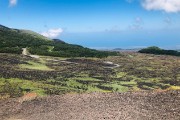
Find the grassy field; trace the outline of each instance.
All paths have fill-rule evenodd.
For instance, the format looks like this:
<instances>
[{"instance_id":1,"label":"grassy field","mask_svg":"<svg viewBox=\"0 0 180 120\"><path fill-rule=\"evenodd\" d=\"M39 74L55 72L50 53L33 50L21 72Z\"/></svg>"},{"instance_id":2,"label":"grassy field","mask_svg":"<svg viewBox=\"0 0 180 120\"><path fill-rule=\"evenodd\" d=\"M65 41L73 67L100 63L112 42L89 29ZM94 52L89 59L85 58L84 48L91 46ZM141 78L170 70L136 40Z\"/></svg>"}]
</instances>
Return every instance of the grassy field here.
<instances>
[{"instance_id":1,"label":"grassy field","mask_svg":"<svg viewBox=\"0 0 180 120\"><path fill-rule=\"evenodd\" d=\"M26 64L22 64L21 63L20 68L24 69L28 69L37 70L47 71L54 70L52 69L51 69L47 66L44 64L40 62L27 61L27 63Z\"/></svg>"},{"instance_id":2,"label":"grassy field","mask_svg":"<svg viewBox=\"0 0 180 120\"><path fill-rule=\"evenodd\" d=\"M48 57L42 56L38 59L34 59L26 56L9 54L0 54L0 95L8 97L17 97L21 96L26 93L31 92L35 92L40 96L56 94L72 93L95 92L124 92L129 91L152 90L166 90L171 89L175 90L180 89L180 57L166 56L151 55L136 53L122 53L122 56L110 57L101 59L87 58L70 58ZM118 64L118 68L104 62L108 61L115 63L113 64Z\"/></svg>"}]
</instances>

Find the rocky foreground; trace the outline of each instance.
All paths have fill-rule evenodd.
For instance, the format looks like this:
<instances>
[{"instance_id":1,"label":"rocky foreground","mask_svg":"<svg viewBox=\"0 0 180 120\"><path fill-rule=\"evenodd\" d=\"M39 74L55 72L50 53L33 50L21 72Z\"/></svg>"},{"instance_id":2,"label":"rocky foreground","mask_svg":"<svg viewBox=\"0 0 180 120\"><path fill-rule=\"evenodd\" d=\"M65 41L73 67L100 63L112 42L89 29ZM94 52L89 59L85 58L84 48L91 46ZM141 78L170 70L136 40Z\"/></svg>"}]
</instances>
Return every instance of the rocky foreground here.
<instances>
[{"instance_id":1,"label":"rocky foreground","mask_svg":"<svg viewBox=\"0 0 180 120\"><path fill-rule=\"evenodd\" d=\"M0 120L180 120L180 91L173 91L159 92L139 92L117 93L101 93L79 94L69 94L58 96L51 96L43 98L39 98L31 101L27 101L22 103L18 103L16 99L6 100L0 101Z\"/></svg>"}]
</instances>

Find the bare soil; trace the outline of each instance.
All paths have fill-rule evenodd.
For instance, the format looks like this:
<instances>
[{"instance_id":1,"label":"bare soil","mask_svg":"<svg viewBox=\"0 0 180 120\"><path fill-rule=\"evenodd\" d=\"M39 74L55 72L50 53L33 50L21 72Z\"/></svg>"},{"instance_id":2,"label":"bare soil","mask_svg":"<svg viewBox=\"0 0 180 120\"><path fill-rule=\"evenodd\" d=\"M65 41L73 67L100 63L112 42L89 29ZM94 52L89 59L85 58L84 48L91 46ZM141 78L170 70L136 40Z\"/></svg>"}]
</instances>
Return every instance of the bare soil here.
<instances>
[{"instance_id":1,"label":"bare soil","mask_svg":"<svg viewBox=\"0 0 180 120\"><path fill-rule=\"evenodd\" d=\"M56 96L50 96L42 98L38 98L34 100L21 103L16 102L17 99L1 100L0 103L0 120L180 120L180 91L161 91L151 92L138 92L116 93L98 93L68 94Z\"/></svg>"}]
</instances>

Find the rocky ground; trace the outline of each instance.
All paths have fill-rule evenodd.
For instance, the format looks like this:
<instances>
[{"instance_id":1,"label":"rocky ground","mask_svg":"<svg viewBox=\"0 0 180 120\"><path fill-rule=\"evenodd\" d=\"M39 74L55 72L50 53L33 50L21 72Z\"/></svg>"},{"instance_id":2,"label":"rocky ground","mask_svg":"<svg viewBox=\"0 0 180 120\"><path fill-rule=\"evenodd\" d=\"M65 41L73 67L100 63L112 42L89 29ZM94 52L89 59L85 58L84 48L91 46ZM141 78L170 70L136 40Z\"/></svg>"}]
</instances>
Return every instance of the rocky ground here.
<instances>
[{"instance_id":1,"label":"rocky ground","mask_svg":"<svg viewBox=\"0 0 180 120\"><path fill-rule=\"evenodd\" d=\"M31 101L27 101L22 103L18 103L16 99L2 100L0 102L0 120L180 120L180 91L167 91L165 92L161 91L155 92L138 92L116 93L92 93L86 94L69 94L57 96L50 96L36 99Z\"/></svg>"}]
</instances>

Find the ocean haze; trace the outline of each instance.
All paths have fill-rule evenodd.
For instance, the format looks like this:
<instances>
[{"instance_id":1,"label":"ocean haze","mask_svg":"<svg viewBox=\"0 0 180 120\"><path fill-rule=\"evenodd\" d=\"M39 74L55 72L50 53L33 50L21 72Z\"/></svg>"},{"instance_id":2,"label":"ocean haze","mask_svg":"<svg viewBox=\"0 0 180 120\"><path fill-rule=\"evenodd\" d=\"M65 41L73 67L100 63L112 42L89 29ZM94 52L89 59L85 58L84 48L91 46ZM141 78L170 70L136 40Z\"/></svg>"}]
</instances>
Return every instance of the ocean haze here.
<instances>
[{"instance_id":1,"label":"ocean haze","mask_svg":"<svg viewBox=\"0 0 180 120\"><path fill-rule=\"evenodd\" d=\"M141 30L142 31L131 31L131 33L128 31L112 33L104 32L99 32L93 33L95 32L89 33L65 33L60 36L60 38L66 41L66 42L79 44L84 46L99 49L106 49L121 48L125 49L136 48L141 48L149 46L158 46L165 49L178 49L180 48L179 41L180 40L176 38L180 38L180 34L178 34L178 30L177 32L175 29L173 33L171 33L167 30L166 32L162 31L161 32L157 31L153 31L150 33L147 32L149 31L145 31Z\"/></svg>"}]
</instances>

